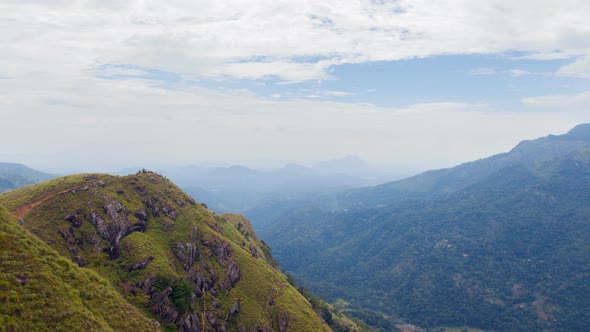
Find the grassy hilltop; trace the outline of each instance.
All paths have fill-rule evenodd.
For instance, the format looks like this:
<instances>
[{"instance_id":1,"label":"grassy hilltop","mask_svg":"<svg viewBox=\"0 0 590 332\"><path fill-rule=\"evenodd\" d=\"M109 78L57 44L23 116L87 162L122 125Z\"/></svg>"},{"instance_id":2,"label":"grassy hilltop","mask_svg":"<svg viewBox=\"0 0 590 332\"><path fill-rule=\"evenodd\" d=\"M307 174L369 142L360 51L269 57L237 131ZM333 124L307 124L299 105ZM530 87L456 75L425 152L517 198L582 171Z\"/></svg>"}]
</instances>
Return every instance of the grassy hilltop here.
<instances>
[{"instance_id":1,"label":"grassy hilltop","mask_svg":"<svg viewBox=\"0 0 590 332\"><path fill-rule=\"evenodd\" d=\"M155 326L151 319L158 320L161 330L200 331L204 325L207 331L330 331L328 327L313 310L309 302L292 286L278 269L268 247L256 237L247 219L229 215L227 220L194 201L166 178L151 172L140 172L135 175L121 177L98 174L74 175L51 180L0 195L2 231L2 274L0 296L5 304L0 311L1 325L9 330L18 330L32 326L42 329L56 327L66 329L70 324L80 324L78 317L92 317L83 329L148 330ZM14 280L25 274L28 281L24 286ZM41 282L46 285L44 289L37 289Z\"/></svg>"}]
</instances>

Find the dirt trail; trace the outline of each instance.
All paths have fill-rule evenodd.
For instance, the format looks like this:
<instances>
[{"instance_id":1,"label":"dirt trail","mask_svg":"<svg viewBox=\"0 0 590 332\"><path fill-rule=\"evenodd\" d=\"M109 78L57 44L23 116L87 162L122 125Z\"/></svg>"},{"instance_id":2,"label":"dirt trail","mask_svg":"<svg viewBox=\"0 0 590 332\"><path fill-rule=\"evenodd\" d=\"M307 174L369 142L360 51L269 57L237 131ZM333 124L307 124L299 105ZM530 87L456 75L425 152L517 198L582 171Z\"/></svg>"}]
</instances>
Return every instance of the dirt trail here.
<instances>
[{"instance_id":1,"label":"dirt trail","mask_svg":"<svg viewBox=\"0 0 590 332\"><path fill-rule=\"evenodd\" d=\"M83 187L81 186L75 186L77 187L70 188L59 192L51 193L47 195L36 201L28 203L17 208L13 213L13 214L19 218L22 218L32 209L45 201L46 201L57 195L65 193Z\"/></svg>"}]
</instances>

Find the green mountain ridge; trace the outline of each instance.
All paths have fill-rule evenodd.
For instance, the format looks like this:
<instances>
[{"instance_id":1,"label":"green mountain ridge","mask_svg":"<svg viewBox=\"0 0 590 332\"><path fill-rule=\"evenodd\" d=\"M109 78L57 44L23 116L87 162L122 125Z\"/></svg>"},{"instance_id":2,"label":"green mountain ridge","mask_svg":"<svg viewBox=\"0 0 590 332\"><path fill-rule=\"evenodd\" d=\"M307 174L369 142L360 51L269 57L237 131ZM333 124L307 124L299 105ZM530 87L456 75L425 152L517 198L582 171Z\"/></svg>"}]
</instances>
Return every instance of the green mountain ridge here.
<instances>
[{"instance_id":1,"label":"green mountain ridge","mask_svg":"<svg viewBox=\"0 0 590 332\"><path fill-rule=\"evenodd\" d=\"M98 283L110 294L116 293L127 311L141 312L136 319L127 321L134 327L110 326L116 330L147 330L154 327L152 320L157 320L163 330L196 331L232 331L330 331L328 327L313 310L309 302L295 289L278 269L268 247L254 235L246 218L239 219L240 226L231 224L237 216L226 216L229 221L200 205L165 178L151 171L123 177L95 174L67 176L1 194L0 206L13 213L2 212L2 227L40 246L50 246L58 265L68 266L64 273L51 260L43 271L43 277L53 280L56 274L69 280L52 281L56 288L48 288L45 294L50 298L56 297L55 292L69 284L75 285L77 271L88 271L97 280L108 279ZM44 315L44 308L27 306L26 299L14 291L20 286L11 281L16 275L27 274L31 286L37 284L37 276L24 265L21 270L12 262L1 281L0 294L9 304L2 313L8 330L23 330L26 317ZM112 309L96 304L103 316L97 316L98 330L107 330ZM67 307L76 301L75 288L65 292L68 296L59 299L54 308ZM55 316L51 325L33 325L67 329L68 317ZM3 257L12 258L15 248L2 240ZM44 251L28 254L35 260L49 259ZM37 291L32 291L25 296L38 297ZM83 302L88 293L80 292ZM6 309L18 306L18 311Z\"/></svg>"},{"instance_id":2,"label":"green mountain ridge","mask_svg":"<svg viewBox=\"0 0 590 332\"><path fill-rule=\"evenodd\" d=\"M364 188L351 191L339 198L342 206L375 206L382 205L411 198L415 199L430 198L462 190L480 181L503 168L512 165L529 163L550 160L575 150L590 147L590 124L582 124L577 126L564 135L551 135L533 140L523 141L510 151L482 159L466 163L450 168L430 171L405 179L380 185L370 188Z\"/></svg>"},{"instance_id":3,"label":"green mountain ridge","mask_svg":"<svg viewBox=\"0 0 590 332\"><path fill-rule=\"evenodd\" d=\"M590 127L584 124L561 136L552 136L522 143L510 152L450 169L431 177L416 178L391 184L396 190L409 183L424 185L425 195L390 196L372 201L370 196L389 185L368 189L367 203L361 206L352 204L349 209L303 208L293 211L259 233L272 247L279 262L305 285L332 302L344 300L355 315L386 331L394 330L397 323L411 323L427 328L451 326L467 326L496 331L581 331L590 329L590 288L590 245L587 240L590 234L590 150L582 139L589 137ZM440 184L451 183L458 176L467 177L446 194Z\"/></svg>"}]
</instances>

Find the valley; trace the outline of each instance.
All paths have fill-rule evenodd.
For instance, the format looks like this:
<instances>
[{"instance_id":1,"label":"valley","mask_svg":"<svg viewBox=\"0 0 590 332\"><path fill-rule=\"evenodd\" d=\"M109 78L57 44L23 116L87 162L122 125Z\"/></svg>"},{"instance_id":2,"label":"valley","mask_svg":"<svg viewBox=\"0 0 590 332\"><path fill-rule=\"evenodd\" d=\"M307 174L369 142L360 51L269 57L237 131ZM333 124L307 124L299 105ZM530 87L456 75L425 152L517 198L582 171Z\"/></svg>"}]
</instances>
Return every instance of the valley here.
<instances>
[{"instance_id":1,"label":"valley","mask_svg":"<svg viewBox=\"0 0 590 332\"><path fill-rule=\"evenodd\" d=\"M590 199L590 125L583 124L562 135L552 135L520 143L509 152L446 169L430 171L412 177L375 186L313 192L313 182L299 181L301 192L288 194L289 185L278 195L276 174L262 172L233 189L236 197L244 197L270 174L269 185L249 206L236 209L246 216L228 212L221 214L207 210L207 196L186 195L164 176L144 170L128 176L91 174L62 177L0 194L0 203L11 222L4 221L6 227L22 227L81 268L90 268L113 284L113 289L147 316L157 319L166 329L195 330L204 322L216 330L279 328L284 325L295 331L322 329L338 331L449 331L466 328L473 331L536 330L564 331L583 330L589 327L583 308L587 308L590 247L585 239L590 237L587 206ZM203 321L201 300L209 296L215 304ZM231 188L227 178L220 176L209 178L211 188L220 180ZM224 195L216 197L218 212L222 212ZM197 178L186 178L183 186L190 186ZM20 269L15 275L32 275ZM241 313L232 320L234 308ZM288 273L282 277L279 267Z\"/></svg>"}]
</instances>

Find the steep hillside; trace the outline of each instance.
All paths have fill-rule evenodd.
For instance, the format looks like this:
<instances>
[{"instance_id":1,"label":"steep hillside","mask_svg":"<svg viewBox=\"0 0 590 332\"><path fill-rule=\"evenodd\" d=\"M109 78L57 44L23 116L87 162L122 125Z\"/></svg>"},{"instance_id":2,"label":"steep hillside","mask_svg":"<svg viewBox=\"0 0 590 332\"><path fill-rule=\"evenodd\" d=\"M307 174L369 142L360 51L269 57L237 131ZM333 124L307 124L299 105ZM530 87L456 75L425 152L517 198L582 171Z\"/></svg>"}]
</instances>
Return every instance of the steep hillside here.
<instances>
[{"instance_id":1,"label":"steep hillside","mask_svg":"<svg viewBox=\"0 0 590 332\"><path fill-rule=\"evenodd\" d=\"M590 149L580 149L548 161L516 164L504 167L458 192L420 200L398 202L374 208L335 211L323 210L300 210L262 233L282 265L295 274L304 284L331 301L344 300L357 315L388 331L395 323L408 322L425 327L468 326L501 331L581 331L590 329L590 242Z\"/></svg>"},{"instance_id":2,"label":"steep hillside","mask_svg":"<svg viewBox=\"0 0 590 332\"><path fill-rule=\"evenodd\" d=\"M158 323L147 318L143 314L130 304L113 288L109 282L92 271L80 268L75 264L60 255L36 237L32 235L17 224L17 218L4 209L0 209L0 304L0 330L7 331L159 331Z\"/></svg>"},{"instance_id":3,"label":"steep hillside","mask_svg":"<svg viewBox=\"0 0 590 332\"><path fill-rule=\"evenodd\" d=\"M273 260L267 247L252 234L241 229L197 203L168 180L154 173L144 172L124 177L104 175L80 175L64 177L23 188L0 195L0 204L20 218L20 223L62 255L82 266L93 269L106 279L131 303L148 315L159 319L164 330L200 331L204 325L207 331L329 331L327 325L312 311L310 303L289 284L286 277L273 265Z\"/></svg>"},{"instance_id":4,"label":"steep hillside","mask_svg":"<svg viewBox=\"0 0 590 332\"><path fill-rule=\"evenodd\" d=\"M21 164L0 162L0 193L18 188L53 178L54 176L31 169Z\"/></svg>"},{"instance_id":5,"label":"steep hillside","mask_svg":"<svg viewBox=\"0 0 590 332\"><path fill-rule=\"evenodd\" d=\"M462 164L452 168L429 171L409 178L369 188L365 188L351 191L339 197L341 206L358 207L365 207L378 206L408 199L414 199L431 198L440 195L459 191L476 183L505 167L512 165L532 163L550 160L578 149L590 147L590 124L582 124L577 126L564 135L551 135L533 140L524 141L519 144L511 151L475 161Z\"/></svg>"}]
</instances>

